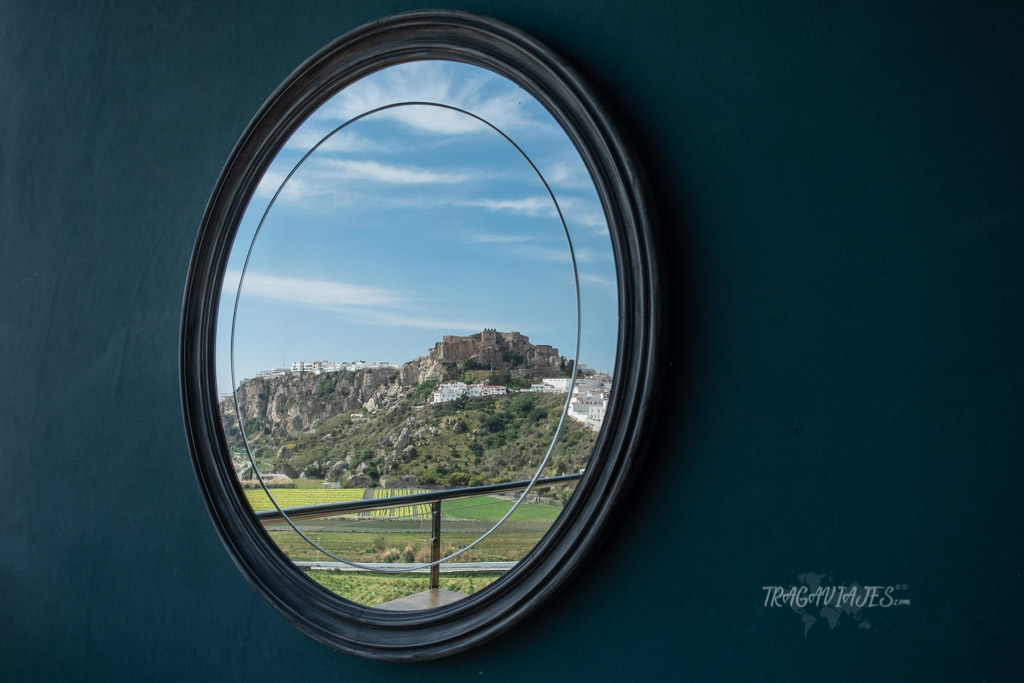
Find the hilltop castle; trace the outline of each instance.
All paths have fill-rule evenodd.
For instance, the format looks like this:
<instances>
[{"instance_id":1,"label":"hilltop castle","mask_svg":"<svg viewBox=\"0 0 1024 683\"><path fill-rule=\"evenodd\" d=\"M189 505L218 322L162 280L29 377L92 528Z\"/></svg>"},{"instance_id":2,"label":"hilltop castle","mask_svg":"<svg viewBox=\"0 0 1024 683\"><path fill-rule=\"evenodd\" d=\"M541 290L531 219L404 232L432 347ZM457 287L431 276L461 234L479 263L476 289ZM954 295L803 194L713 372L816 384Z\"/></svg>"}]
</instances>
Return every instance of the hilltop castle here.
<instances>
[{"instance_id":1,"label":"hilltop castle","mask_svg":"<svg viewBox=\"0 0 1024 683\"><path fill-rule=\"evenodd\" d=\"M436 343L429 353L429 359L439 364L460 363L473 358L484 368L505 369L514 364L508 359L517 357L521 358L520 364L539 370L554 367L558 367L561 359L557 348L547 345L532 345L528 337L516 331L506 333L497 331L492 328L486 328L480 333L467 336L445 335L441 341Z\"/></svg>"}]
</instances>

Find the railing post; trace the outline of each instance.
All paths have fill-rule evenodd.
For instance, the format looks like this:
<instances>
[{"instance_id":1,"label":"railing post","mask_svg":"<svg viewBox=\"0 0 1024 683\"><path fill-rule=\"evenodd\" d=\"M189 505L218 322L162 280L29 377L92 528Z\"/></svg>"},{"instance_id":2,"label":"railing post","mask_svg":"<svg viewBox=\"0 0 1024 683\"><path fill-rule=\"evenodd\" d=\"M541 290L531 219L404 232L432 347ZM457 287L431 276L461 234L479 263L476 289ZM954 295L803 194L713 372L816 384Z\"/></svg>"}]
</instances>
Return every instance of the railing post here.
<instances>
[{"instance_id":1,"label":"railing post","mask_svg":"<svg viewBox=\"0 0 1024 683\"><path fill-rule=\"evenodd\" d=\"M440 543L441 527L441 500L431 502L432 528L431 553L430 558L431 562L437 562L441 557L441 547ZM433 564L430 569L430 581L429 588L434 589L439 588L439 578L440 568L439 564Z\"/></svg>"}]
</instances>

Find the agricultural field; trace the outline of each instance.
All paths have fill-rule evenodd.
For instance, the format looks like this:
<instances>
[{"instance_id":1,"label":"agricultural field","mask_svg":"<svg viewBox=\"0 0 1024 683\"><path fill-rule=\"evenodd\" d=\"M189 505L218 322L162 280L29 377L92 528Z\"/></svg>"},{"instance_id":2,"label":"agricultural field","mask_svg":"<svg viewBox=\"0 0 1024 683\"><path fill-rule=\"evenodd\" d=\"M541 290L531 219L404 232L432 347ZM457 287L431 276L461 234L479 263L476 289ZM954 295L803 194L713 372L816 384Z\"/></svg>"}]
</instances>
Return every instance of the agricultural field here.
<instances>
[{"instance_id":1,"label":"agricultural field","mask_svg":"<svg viewBox=\"0 0 1024 683\"><path fill-rule=\"evenodd\" d=\"M442 502L442 517L450 519L497 521L503 517L513 505L513 501L500 498L482 496L477 498L461 499ZM524 503L509 517L509 521L516 520L555 520L562 511L562 506L550 504Z\"/></svg>"},{"instance_id":2,"label":"agricultural field","mask_svg":"<svg viewBox=\"0 0 1024 683\"><path fill-rule=\"evenodd\" d=\"M298 507L337 502L360 500L370 497L377 499L427 492L425 489L331 489L303 487L299 488L279 488L271 489L274 498L282 508ZM497 521L512 507L512 500L490 496L447 501L442 504L442 516L446 519ZM555 520L563 508L555 504L523 503L517 509L509 520ZM406 506L383 510L371 511L370 516L377 518L404 519L430 519L430 504L421 504L416 506ZM262 489L246 489L245 494L254 511L271 510L275 508Z\"/></svg>"},{"instance_id":3,"label":"agricultural field","mask_svg":"<svg viewBox=\"0 0 1024 683\"><path fill-rule=\"evenodd\" d=\"M304 529L304 533L318 545L337 557L349 561L366 563L387 562L422 563L430 560L430 533L429 528L420 530L401 530L366 533L313 529ZM458 556L452 561L518 561L528 553L546 532L547 524L527 521L528 528L505 529L504 525L486 539ZM313 547L289 527L276 525L268 530L270 537L286 556L295 561L329 561L333 559ZM475 542L487 528L486 524L468 531L453 531L441 534L442 555L451 555Z\"/></svg>"},{"instance_id":4,"label":"agricultural field","mask_svg":"<svg viewBox=\"0 0 1024 683\"><path fill-rule=\"evenodd\" d=\"M325 481L324 479L303 478L293 478L292 480L295 488L308 489L322 489Z\"/></svg>"},{"instance_id":5,"label":"agricultural field","mask_svg":"<svg viewBox=\"0 0 1024 683\"><path fill-rule=\"evenodd\" d=\"M381 510L375 510L370 513L372 517L405 518L424 518L429 519L431 515L430 504L422 504L415 506L405 506ZM414 493L425 493L427 489L392 489L376 488L372 490L374 499L380 499L406 495L410 495Z\"/></svg>"},{"instance_id":6,"label":"agricultural field","mask_svg":"<svg viewBox=\"0 0 1024 683\"><path fill-rule=\"evenodd\" d=\"M282 508L287 508L364 499L364 489L287 488L272 488L271 491L275 499ZM245 489L244 493L254 511L272 510L274 507L263 489Z\"/></svg>"},{"instance_id":7,"label":"agricultural field","mask_svg":"<svg viewBox=\"0 0 1024 683\"><path fill-rule=\"evenodd\" d=\"M364 515L298 521L299 526L308 537L329 555L312 546L293 529L283 523L268 524L265 528L273 541L287 557L297 562L318 562L340 560L364 563L424 563L430 561L431 523L428 504L400 509L403 516ZM481 536L512 507L514 501L494 496L481 497L448 501L442 504L441 556L457 555L449 562L505 562L522 560L541 539L562 509L560 505L531 502L522 504L501 527L481 541ZM312 578L340 596L360 604L374 605L425 590L429 578L423 574L376 574L360 572L317 571L308 573ZM349 500L378 499L421 492L414 489L272 489L284 505L307 505L347 495ZM469 594L498 579L498 574L454 576L443 574L440 587ZM247 491L249 495L263 492Z\"/></svg>"},{"instance_id":8,"label":"agricultural field","mask_svg":"<svg viewBox=\"0 0 1024 683\"><path fill-rule=\"evenodd\" d=\"M372 606L427 590L429 586L429 577L423 574L375 575L347 572L311 571L309 576L328 589L344 598L363 605ZM440 579L440 588L467 594L471 594L485 587L498 578L499 574L475 574L462 576L456 575L452 576L442 575Z\"/></svg>"}]
</instances>

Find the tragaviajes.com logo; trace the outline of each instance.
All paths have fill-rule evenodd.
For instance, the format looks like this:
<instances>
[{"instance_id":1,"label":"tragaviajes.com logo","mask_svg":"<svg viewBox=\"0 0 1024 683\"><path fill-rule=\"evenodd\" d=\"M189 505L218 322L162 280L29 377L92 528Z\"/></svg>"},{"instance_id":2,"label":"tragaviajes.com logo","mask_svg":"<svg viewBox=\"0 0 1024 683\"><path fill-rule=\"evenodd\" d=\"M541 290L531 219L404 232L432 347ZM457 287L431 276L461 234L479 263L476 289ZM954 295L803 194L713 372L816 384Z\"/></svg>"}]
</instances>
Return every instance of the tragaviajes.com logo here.
<instances>
[{"instance_id":1,"label":"tragaviajes.com logo","mask_svg":"<svg viewBox=\"0 0 1024 683\"><path fill-rule=\"evenodd\" d=\"M765 608L789 608L801 617L805 634L823 617L834 630L844 616L856 623L859 629L875 631L868 617L870 610L910 606L911 602L907 592L909 588L908 584L863 585L856 583L834 584L831 576L825 583L826 574L807 573L798 575L799 585L781 586L763 586Z\"/></svg>"}]
</instances>

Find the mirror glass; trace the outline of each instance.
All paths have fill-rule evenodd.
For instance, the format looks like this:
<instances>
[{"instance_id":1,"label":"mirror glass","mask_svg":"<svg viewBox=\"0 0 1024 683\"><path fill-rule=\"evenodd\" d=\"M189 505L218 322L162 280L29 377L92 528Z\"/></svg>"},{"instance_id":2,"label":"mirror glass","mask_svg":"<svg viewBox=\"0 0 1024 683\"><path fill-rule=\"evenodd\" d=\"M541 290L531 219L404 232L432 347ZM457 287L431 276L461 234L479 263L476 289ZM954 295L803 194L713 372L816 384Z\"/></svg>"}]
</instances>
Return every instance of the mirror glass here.
<instances>
[{"instance_id":1,"label":"mirror glass","mask_svg":"<svg viewBox=\"0 0 1024 683\"><path fill-rule=\"evenodd\" d=\"M605 217L589 173L570 139L542 106L514 83L481 67L446 61L419 61L390 66L351 84L324 104L292 134L262 178L237 230L224 279L217 328L217 378L223 427L238 480L273 543L312 579L350 601L383 609L418 609L439 605L485 588L527 555L565 506L600 434L613 378L619 319L615 263Z\"/></svg>"}]
</instances>

